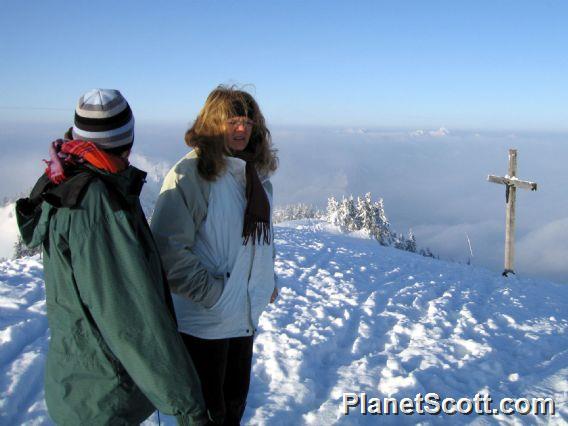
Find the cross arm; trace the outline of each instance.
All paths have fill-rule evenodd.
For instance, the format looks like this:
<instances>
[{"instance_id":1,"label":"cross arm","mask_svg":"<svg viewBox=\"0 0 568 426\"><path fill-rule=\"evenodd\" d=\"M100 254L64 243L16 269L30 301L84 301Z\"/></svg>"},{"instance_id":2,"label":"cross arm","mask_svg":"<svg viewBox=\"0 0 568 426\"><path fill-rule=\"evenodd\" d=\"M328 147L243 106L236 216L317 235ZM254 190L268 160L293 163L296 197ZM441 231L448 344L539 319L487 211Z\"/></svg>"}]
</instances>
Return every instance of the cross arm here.
<instances>
[{"instance_id":1,"label":"cross arm","mask_svg":"<svg viewBox=\"0 0 568 426\"><path fill-rule=\"evenodd\" d=\"M528 181L523 181L516 178L505 177L501 177L493 175L489 175L486 179L490 182L512 186L519 188L532 190L533 191L537 191L537 183Z\"/></svg>"}]
</instances>

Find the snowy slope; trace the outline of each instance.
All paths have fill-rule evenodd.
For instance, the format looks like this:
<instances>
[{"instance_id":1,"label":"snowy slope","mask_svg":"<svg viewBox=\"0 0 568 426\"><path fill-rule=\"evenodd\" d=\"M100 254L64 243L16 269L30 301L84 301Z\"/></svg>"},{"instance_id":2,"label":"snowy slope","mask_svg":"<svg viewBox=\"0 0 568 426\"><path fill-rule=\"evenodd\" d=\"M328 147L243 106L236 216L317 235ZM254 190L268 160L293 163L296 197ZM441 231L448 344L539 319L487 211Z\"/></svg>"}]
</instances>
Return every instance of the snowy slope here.
<instances>
[{"instance_id":1,"label":"snowy slope","mask_svg":"<svg viewBox=\"0 0 568 426\"><path fill-rule=\"evenodd\" d=\"M17 240L18 231L17 228L17 223L14 211L15 203L9 203L3 206L0 206L0 233L1 237L0 242L0 258L5 258L7 259L12 257L14 252L14 245Z\"/></svg>"},{"instance_id":2,"label":"snowy slope","mask_svg":"<svg viewBox=\"0 0 568 426\"><path fill-rule=\"evenodd\" d=\"M25 423L46 424L47 413L43 397L43 374L47 348L48 332L45 305L45 294L43 286L43 268L37 258L0 262L0 425L15 425Z\"/></svg>"},{"instance_id":3,"label":"snowy slope","mask_svg":"<svg viewBox=\"0 0 568 426\"><path fill-rule=\"evenodd\" d=\"M281 288L280 298L261 319L260 332L256 340L252 382L245 419L247 424L289 425L294 424L407 424L474 423L478 424L531 422L561 424L568 422L566 395L568 388L568 286L542 281L513 278L505 279L489 271L464 265L443 262L380 246L376 242L332 233L328 225L311 221L285 223L276 228L277 267ZM41 387L47 335L40 264L34 259L3 262L0 267L0 424L50 424L46 416ZM438 392L442 397L472 397L479 391L489 392L494 400L504 397L554 397L558 415L552 418L466 416L365 416L355 413L345 417L338 410L343 392L366 392L370 396L414 397L416 393ZM171 418L161 416L162 423L174 424ZM147 423L157 423L156 415Z\"/></svg>"}]
</instances>

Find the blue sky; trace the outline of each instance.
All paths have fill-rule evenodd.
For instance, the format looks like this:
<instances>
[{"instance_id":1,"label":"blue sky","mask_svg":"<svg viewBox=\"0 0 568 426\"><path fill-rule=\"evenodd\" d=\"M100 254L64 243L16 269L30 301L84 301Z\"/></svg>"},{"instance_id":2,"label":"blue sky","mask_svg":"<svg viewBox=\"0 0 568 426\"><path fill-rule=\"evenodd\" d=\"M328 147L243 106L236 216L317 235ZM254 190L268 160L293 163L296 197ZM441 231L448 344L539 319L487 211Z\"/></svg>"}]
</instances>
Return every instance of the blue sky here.
<instances>
[{"instance_id":1,"label":"blue sky","mask_svg":"<svg viewBox=\"0 0 568 426\"><path fill-rule=\"evenodd\" d=\"M118 88L126 95L139 122L191 122L210 90L220 83L252 84L269 123L283 125L437 128L441 126L464 129L563 132L567 130L568 74L568 3L563 1L414 1L198 1L176 2L106 1L2 2L0 17L0 117L14 121L67 120L80 94L93 87Z\"/></svg>"}]
</instances>

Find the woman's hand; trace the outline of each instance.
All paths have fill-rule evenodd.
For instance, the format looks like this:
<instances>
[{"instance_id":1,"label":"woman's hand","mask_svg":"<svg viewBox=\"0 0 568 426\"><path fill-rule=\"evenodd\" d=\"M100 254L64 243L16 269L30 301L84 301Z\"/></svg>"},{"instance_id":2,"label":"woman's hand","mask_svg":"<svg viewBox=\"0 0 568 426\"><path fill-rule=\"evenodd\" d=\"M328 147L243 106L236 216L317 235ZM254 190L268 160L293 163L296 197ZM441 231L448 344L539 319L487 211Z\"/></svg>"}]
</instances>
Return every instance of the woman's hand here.
<instances>
[{"instance_id":1,"label":"woman's hand","mask_svg":"<svg viewBox=\"0 0 568 426\"><path fill-rule=\"evenodd\" d=\"M275 286L270 299L270 303L274 303L278 296L279 292L277 287Z\"/></svg>"}]
</instances>

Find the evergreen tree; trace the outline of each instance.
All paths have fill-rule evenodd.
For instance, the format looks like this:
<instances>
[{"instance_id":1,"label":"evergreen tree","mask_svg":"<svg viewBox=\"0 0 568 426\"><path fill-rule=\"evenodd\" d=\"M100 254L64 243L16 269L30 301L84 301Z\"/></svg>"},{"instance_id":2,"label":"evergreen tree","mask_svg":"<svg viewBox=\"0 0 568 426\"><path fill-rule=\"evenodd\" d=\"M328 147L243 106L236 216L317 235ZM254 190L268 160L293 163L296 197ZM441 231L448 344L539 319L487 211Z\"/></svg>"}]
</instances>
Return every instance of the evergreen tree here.
<instances>
[{"instance_id":1,"label":"evergreen tree","mask_svg":"<svg viewBox=\"0 0 568 426\"><path fill-rule=\"evenodd\" d=\"M346 221L345 225L347 230L351 232L361 229L358 218L357 210L354 199L352 195L350 195L347 200L347 212Z\"/></svg>"},{"instance_id":2,"label":"evergreen tree","mask_svg":"<svg viewBox=\"0 0 568 426\"><path fill-rule=\"evenodd\" d=\"M333 195L332 197L328 198L326 213L326 220L330 223L336 225L338 225L338 214L339 204Z\"/></svg>"},{"instance_id":3,"label":"evergreen tree","mask_svg":"<svg viewBox=\"0 0 568 426\"><path fill-rule=\"evenodd\" d=\"M392 245L395 239L392 234L390 230L390 224L387 218L384 210L384 206L383 199L379 199L378 201L373 203L372 208L373 224L372 231L371 235L382 245Z\"/></svg>"},{"instance_id":4,"label":"evergreen tree","mask_svg":"<svg viewBox=\"0 0 568 426\"><path fill-rule=\"evenodd\" d=\"M349 215L348 200L344 197L342 197L342 201L339 204L337 212L337 221L336 225L339 226L342 232L348 232L347 224L349 223L348 216Z\"/></svg>"},{"instance_id":5,"label":"evergreen tree","mask_svg":"<svg viewBox=\"0 0 568 426\"><path fill-rule=\"evenodd\" d=\"M358 219L360 223L361 229L368 231L369 235L373 235L373 230L375 227L375 219L373 211L373 205L370 191L362 198L358 197L357 209L358 211Z\"/></svg>"},{"instance_id":6,"label":"evergreen tree","mask_svg":"<svg viewBox=\"0 0 568 426\"><path fill-rule=\"evenodd\" d=\"M417 249L415 236L414 235L412 229L410 229L408 235L406 242L405 250L411 252L415 253Z\"/></svg>"},{"instance_id":7,"label":"evergreen tree","mask_svg":"<svg viewBox=\"0 0 568 426\"><path fill-rule=\"evenodd\" d=\"M425 257L438 258L440 257L437 257L431 252L429 248L425 248L427 249L422 249L420 250L420 254Z\"/></svg>"},{"instance_id":8,"label":"evergreen tree","mask_svg":"<svg viewBox=\"0 0 568 426\"><path fill-rule=\"evenodd\" d=\"M397 249L401 250L405 250L406 248L406 242L402 234L395 234L394 239L394 247Z\"/></svg>"},{"instance_id":9,"label":"evergreen tree","mask_svg":"<svg viewBox=\"0 0 568 426\"><path fill-rule=\"evenodd\" d=\"M388 246L392 246L398 249L416 253L418 249L415 236L411 228L406 238L403 234L397 234L390 229L390 223L385 212L383 199L379 198L377 201L373 202L371 193L369 192L362 197L358 196L356 202L352 195L345 197L339 202L333 197L328 198L326 213L323 217L324 219L340 228L342 232L351 232L357 230L364 230L368 232L369 236L377 240L381 245ZM429 257L435 257L429 249L421 249L419 254Z\"/></svg>"},{"instance_id":10,"label":"evergreen tree","mask_svg":"<svg viewBox=\"0 0 568 426\"><path fill-rule=\"evenodd\" d=\"M307 204L299 203L297 204L287 205L283 207L275 207L273 215L273 222L278 223L291 220L308 219L316 218L321 215L321 212L312 206Z\"/></svg>"}]
</instances>

